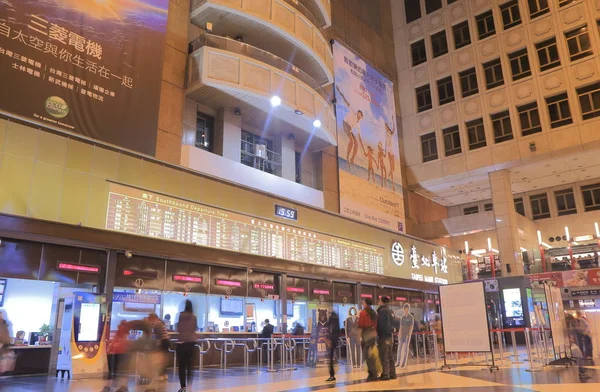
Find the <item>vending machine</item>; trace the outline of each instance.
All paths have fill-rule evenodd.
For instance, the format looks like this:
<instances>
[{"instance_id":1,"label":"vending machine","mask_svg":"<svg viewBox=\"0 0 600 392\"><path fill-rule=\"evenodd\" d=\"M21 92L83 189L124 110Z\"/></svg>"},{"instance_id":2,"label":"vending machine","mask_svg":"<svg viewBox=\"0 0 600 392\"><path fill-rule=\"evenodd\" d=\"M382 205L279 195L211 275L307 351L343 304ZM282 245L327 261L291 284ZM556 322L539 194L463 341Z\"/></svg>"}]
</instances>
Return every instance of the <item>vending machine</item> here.
<instances>
[{"instance_id":1,"label":"vending machine","mask_svg":"<svg viewBox=\"0 0 600 392\"><path fill-rule=\"evenodd\" d=\"M105 295L87 292L75 292L72 298L66 298L59 311L58 323L61 327L57 364L57 376L72 378L79 378L100 377L104 376L108 369L107 364L105 333L109 333L106 327L108 323L107 312L107 299Z\"/></svg>"}]
</instances>

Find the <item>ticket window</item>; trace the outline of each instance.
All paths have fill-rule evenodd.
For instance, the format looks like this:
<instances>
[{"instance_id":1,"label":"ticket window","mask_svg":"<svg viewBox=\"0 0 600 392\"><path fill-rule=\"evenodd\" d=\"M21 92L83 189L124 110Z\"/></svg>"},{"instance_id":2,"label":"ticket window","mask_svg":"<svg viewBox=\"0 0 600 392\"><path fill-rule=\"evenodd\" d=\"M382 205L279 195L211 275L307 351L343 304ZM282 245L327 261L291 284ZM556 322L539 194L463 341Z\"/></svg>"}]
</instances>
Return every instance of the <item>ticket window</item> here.
<instances>
[{"instance_id":1,"label":"ticket window","mask_svg":"<svg viewBox=\"0 0 600 392\"><path fill-rule=\"evenodd\" d=\"M245 297L210 295L208 297L208 314L206 328L206 332L237 332L244 331L245 325Z\"/></svg>"},{"instance_id":2,"label":"ticket window","mask_svg":"<svg viewBox=\"0 0 600 392\"><path fill-rule=\"evenodd\" d=\"M204 332L207 324L207 294L172 292L165 292L162 297L162 319L169 328L170 331L176 331L179 315L184 310L186 300L192 301L193 311L197 318L198 327L198 331Z\"/></svg>"},{"instance_id":3,"label":"ticket window","mask_svg":"<svg viewBox=\"0 0 600 392\"><path fill-rule=\"evenodd\" d=\"M126 322L136 320L140 320L148 316L150 313L161 314L161 292L156 290L142 290L116 287L114 291L111 315L110 326L111 331L116 331L120 323L124 321Z\"/></svg>"}]
</instances>

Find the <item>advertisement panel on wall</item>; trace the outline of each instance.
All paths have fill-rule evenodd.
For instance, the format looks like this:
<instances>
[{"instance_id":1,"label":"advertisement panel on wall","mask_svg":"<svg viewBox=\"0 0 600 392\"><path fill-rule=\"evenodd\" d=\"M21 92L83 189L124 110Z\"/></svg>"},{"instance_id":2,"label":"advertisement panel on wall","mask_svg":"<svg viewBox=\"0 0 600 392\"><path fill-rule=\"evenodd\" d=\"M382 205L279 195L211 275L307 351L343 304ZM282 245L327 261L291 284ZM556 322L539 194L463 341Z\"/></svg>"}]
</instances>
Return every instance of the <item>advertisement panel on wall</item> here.
<instances>
[{"instance_id":1,"label":"advertisement panel on wall","mask_svg":"<svg viewBox=\"0 0 600 392\"><path fill-rule=\"evenodd\" d=\"M337 126L340 199L340 210L343 215L365 222L396 231L404 232L404 203L402 193L398 134L396 120L393 83L354 53L336 41L333 45Z\"/></svg>"},{"instance_id":2,"label":"advertisement panel on wall","mask_svg":"<svg viewBox=\"0 0 600 392\"><path fill-rule=\"evenodd\" d=\"M162 61L166 32L168 0L103 1L61 0L50 1L28 0L5 1L0 9L0 70L3 92L0 98L0 111L55 128L70 131L154 156L155 149L162 71Z\"/></svg>"}]
</instances>

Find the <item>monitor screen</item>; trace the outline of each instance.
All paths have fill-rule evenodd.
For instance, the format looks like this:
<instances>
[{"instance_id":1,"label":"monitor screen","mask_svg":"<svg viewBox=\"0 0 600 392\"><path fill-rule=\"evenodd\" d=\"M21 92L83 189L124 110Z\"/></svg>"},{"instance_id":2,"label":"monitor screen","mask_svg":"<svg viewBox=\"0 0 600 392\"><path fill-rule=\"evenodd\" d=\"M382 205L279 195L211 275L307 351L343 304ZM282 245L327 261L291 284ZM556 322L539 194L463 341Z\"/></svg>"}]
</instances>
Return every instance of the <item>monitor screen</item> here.
<instances>
[{"instance_id":1,"label":"monitor screen","mask_svg":"<svg viewBox=\"0 0 600 392\"><path fill-rule=\"evenodd\" d=\"M230 316L243 316L244 298L221 298L220 303L220 314Z\"/></svg>"},{"instance_id":2,"label":"monitor screen","mask_svg":"<svg viewBox=\"0 0 600 392\"><path fill-rule=\"evenodd\" d=\"M509 318L523 318L523 308L521 298L521 293L519 288L514 288L512 289L504 289L503 291L505 312L505 316Z\"/></svg>"},{"instance_id":3,"label":"monitor screen","mask_svg":"<svg viewBox=\"0 0 600 392\"><path fill-rule=\"evenodd\" d=\"M100 322L100 304L92 303L82 303L79 320L80 325L77 342L91 342L98 341L98 333Z\"/></svg>"}]
</instances>

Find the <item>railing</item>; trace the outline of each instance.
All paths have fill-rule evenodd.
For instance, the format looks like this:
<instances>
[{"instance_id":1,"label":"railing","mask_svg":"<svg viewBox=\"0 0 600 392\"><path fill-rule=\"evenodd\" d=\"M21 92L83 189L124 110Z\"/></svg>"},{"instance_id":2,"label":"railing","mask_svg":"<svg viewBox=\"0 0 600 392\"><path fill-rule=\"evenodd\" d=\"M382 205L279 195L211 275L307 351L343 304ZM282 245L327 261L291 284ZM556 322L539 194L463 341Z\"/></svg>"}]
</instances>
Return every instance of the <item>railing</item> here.
<instances>
[{"instance_id":1,"label":"railing","mask_svg":"<svg viewBox=\"0 0 600 392\"><path fill-rule=\"evenodd\" d=\"M191 56L197 50L205 46L223 50L245 56L269 65L290 74L309 86L320 94L328 103L331 102L331 97L321 86L318 82L309 75L292 64L281 58L271 53L240 41L226 37L220 36L205 32L203 32L201 36L190 42L188 50Z\"/></svg>"}]
</instances>

